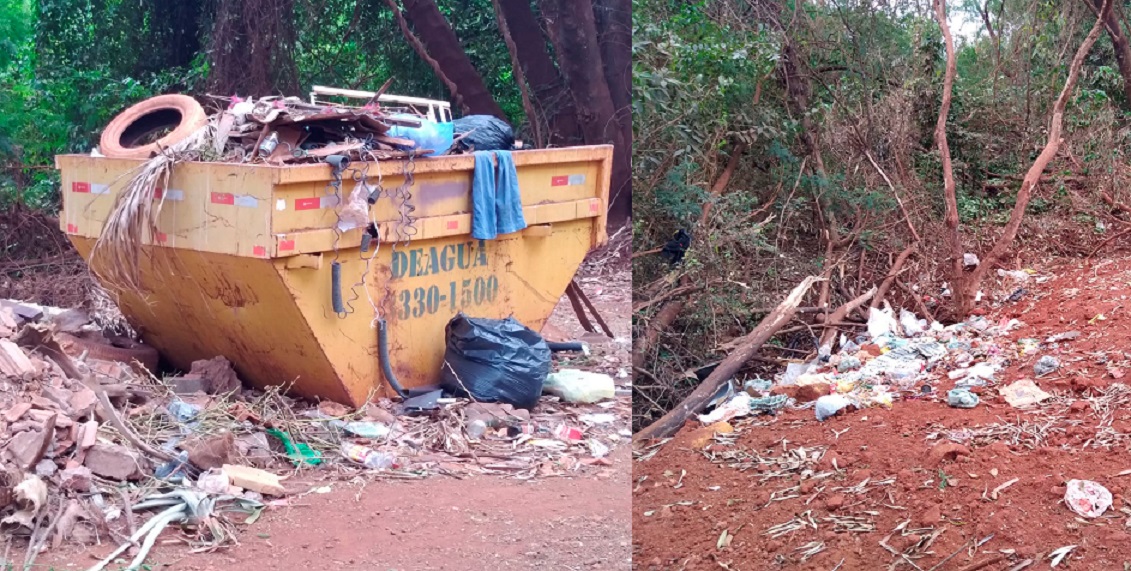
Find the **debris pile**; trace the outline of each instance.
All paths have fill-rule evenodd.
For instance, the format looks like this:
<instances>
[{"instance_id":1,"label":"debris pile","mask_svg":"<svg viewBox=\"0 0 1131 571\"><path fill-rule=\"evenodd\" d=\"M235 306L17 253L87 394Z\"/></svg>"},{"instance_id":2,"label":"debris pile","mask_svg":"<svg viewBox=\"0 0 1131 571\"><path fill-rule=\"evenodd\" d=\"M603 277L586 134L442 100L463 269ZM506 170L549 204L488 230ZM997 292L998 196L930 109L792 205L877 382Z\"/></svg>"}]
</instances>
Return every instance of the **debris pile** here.
<instances>
[{"instance_id":1,"label":"debris pile","mask_svg":"<svg viewBox=\"0 0 1131 571\"><path fill-rule=\"evenodd\" d=\"M1019 359L1033 355L1042 350L1058 348L1061 342L1075 338L1079 333L1071 332L1046 339L1020 339L1014 344L1005 340L1006 335L1025 325L1016 319L1003 319L995 323L980 315L950 326L920 319L908 310L900 310L897 318L890 306L882 310L870 309L866 333L850 339L843 335L839 338L839 352L821 351L812 361L789 364L774 383L753 378L743 383L743 392L736 395L737 387L733 384L724 387L716 399L714 411L699 417L703 425L760 412L773 412L791 404L796 407L813 407L818 420L824 420L845 410L880 406L890 408L897 399L921 399L944 400L954 408L973 408L978 406L986 390L997 385L999 373ZM1030 380L1022 379L998 390L1008 404L1016 408L1027 408L1051 398ZM1054 355L1044 355L1032 367L1037 377L1053 374L1061 365ZM948 380L953 382L953 389L943 390Z\"/></svg>"},{"instance_id":2,"label":"debris pile","mask_svg":"<svg viewBox=\"0 0 1131 571\"><path fill-rule=\"evenodd\" d=\"M108 539L123 546L102 564L132 549L133 569L142 564L158 533L172 523L193 531L189 542L204 549L232 543L236 525L254 522L264 510L285 506L289 495L309 492L312 480L346 480L363 477L420 479L436 473L458 478L489 473L523 479L574 474L592 466L608 466L610 449L628 440L628 402L622 399L575 405L555 396L542 396L534 410L442 397L428 407L413 407L383 399L355 411L334 402L309 403L284 396L284 386L261 391L242 388L231 364L221 357L194 363L191 372L159 380L142 363L150 348L103 337L100 330L76 313L0 300L0 429L0 525L8 536L28 539L27 561L49 547L66 542L88 544Z\"/></svg>"}]
</instances>

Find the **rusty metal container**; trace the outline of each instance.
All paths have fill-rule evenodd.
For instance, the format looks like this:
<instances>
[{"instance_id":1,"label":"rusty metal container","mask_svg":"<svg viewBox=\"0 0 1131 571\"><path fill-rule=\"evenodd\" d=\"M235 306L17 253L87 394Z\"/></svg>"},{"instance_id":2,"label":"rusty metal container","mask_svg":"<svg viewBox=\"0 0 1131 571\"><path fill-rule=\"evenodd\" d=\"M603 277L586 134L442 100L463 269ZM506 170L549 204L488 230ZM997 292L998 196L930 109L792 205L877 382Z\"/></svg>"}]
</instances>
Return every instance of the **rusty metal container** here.
<instances>
[{"instance_id":1,"label":"rusty metal container","mask_svg":"<svg viewBox=\"0 0 1131 571\"><path fill-rule=\"evenodd\" d=\"M194 162L176 164L168 188L157 190L153 200L163 200L156 236L146 236L141 252L142 292L116 291L122 311L146 340L177 368L187 369L192 361L222 355L232 361L242 378L256 386L291 384L292 393L359 405L374 395L391 395L378 360L375 319L378 313L388 322L390 365L405 388L438 383L443 360L445 324L459 311L478 317L502 318L511 315L536 331L541 328L589 250L604 243L612 154L611 145L514 152L527 229L486 241L471 239L470 192L474 166L472 155L354 164L344 174L339 193L348 198L356 171L389 190L401 187L409 171L414 223L407 227L396 204L384 197L370 208L381 238L379 248L360 251L364 227L339 231L333 169L327 164L279 166ZM118 192L140 161L63 154L55 159L62 178L63 209L59 224L80 253L88 259ZM334 313L331 301L331 266L339 262L346 313ZM394 245L407 232L412 238Z\"/></svg>"}]
</instances>

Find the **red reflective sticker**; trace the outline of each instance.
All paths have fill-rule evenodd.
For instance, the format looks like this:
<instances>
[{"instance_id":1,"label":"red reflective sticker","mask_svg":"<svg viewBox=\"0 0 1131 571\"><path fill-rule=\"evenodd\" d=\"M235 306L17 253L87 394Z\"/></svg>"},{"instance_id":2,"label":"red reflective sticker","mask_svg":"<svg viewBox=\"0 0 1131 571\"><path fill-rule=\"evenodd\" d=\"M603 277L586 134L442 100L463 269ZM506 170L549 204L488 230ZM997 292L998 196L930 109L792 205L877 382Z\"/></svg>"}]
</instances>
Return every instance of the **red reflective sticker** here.
<instances>
[{"instance_id":1,"label":"red reflective sticker","mask_svg":"<svg viewBox=\"0 0 1131 571\"><path fill-rule=\"evenodd\" d=\"M255 256L264 257L266 256L266 248L262 246L255 246L253 249L253 253Z\"/></svg>"},{"instance_id":2,"label":"red reflective sticker","mask_svg":"<svg viewBox=\"0 0 1131 571\"><path fill-rule=\"evenodd\" d=\"M235 199L233 194L229 193L213 192L211 195L211 202L215 204L234 205Z\"/></svg>"},{"instance_id":3,"label":"red reflective sticker","mask_svg":"<svg viewBox=\"0 0 1131 571\"><path fill-rule=\"evenodd\" d=\"M291 251L295 250L295 240L282 240L279 242L278 249L280 251Z\"/></svg>"},{"instance_id":4,"label":"red reflective sticker","mask_svg":"<svg viewBox=\"0 0 1131 571\"><path fill-rule=\"evenodd\" d=\"M90 183L86 182L72 182L72 191L76 193L90 193L91 189L90 187Z\"/></svg>"},{"instance_id":5,"label":"red reflective sticker","mask_svg":"<svg viewBox=\"0 0 1131 571\"><path fill-rule=\"evenodd\" d=\"M551 182L551 186L567 186L569 183L569 176L553 176Z\"/></svg>"},{"instance_id":6,"label":"red reflective sticker","mask_svg":"<svg viewBox=\"0 0 1131 571\"><path fill-rule=\"evenodd\" d=\"M75 224L68 223L67 228L67 232L72 233L77 233L78 231L78 226Z\"/></svg>"},{"instance_id":7,"label":"red reflective sticker","mask_svg":"<svg viewBox=\"0 0 1131 571\"><path fill-rule=\"evenodd\" d=\"M319 209L321 206L321 199L318 197L295 199L295 210L304 210Z\"/></svg>"},{"instance_id":8,"label":"red reflective sticker","mask_svg":"<svg viewBox=\"0 0 1131 571\"><path fill-rule=\"evenodd\" d=\"M446 224L446 228L449 230L457 230L459 227L459 221L457 220L449 220Z\"/></svg>"}]
</instances>

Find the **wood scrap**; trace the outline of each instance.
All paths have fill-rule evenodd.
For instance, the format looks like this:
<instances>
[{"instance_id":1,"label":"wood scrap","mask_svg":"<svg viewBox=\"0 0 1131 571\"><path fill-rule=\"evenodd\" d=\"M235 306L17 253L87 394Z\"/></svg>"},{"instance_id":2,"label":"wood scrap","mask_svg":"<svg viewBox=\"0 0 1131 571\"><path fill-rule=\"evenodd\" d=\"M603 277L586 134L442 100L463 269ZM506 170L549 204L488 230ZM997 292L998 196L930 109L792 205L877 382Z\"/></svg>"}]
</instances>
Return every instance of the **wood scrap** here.
<instances>
[{"instance_id":1,"label":"wood scrap","mask_svg":"<svg viewBox=\"0 0 1131 571\"><path fill-rule=\"evenodd\" d=\"M790 292L788 296L748 334L744 336L741 346L728 356L690 395L665 415L635 435L633 439L635 443L666 437L675 433L691 415L700 412L717 392L720 386L727 381L752 358L757 350L792 319L805 294L819 278L812 276L808 276Z\"/></svg>"}]
</instances>

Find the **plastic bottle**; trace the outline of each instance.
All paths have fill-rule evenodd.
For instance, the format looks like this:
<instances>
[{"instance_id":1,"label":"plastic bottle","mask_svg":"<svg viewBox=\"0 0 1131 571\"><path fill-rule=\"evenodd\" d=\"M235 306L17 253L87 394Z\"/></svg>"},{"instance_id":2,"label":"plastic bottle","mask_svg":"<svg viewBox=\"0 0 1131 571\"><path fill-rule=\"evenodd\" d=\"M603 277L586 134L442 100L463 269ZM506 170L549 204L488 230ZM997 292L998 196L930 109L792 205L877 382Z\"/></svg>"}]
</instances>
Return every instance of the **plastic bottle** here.
<instances>
[{"instance_id":1,"label":"plastic bottle","mask_svg":"<svg viewBox=\"0 0 1131 571\"><path fill-rule=\"evenodd\" d=\"M466 428L467 436L473 439L479 439L485 434L488 427L488 424L484 421L480 419L476 419L469 422Z\"/></svg>"},{"instance_id":2,"label":"plastic bottle","mask_svg":"<svg viewBox=\"0 0 1131 571\"><path fill-rule=\"evenodd\" d=\"M343 443L341 452L344 456L353 461L375 470L386 470L396 467L396 457L392 454L385 452L380 452L364 446L350 443Z\"/></svg>"}]
</instances>

